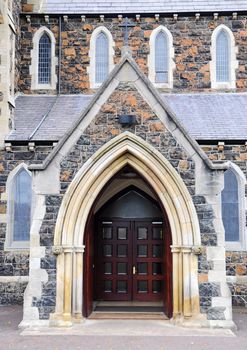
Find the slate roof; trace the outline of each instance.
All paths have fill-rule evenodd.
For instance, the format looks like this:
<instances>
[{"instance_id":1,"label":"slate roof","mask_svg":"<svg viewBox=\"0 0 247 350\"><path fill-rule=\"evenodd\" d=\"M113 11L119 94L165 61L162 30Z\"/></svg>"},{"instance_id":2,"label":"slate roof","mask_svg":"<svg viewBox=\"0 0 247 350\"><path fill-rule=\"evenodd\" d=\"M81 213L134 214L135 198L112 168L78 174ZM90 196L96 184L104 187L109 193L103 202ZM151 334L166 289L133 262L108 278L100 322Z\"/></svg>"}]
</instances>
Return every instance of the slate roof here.
<instances>
[{"instance_id":1,"label":"slate roof","mask_svg":"<svg viewBox=\"0 0 247 350\"><path fill-rule=\"evenodd\" d=\"M199 140L247 140L247 93L212 93L205 94L172 94L162 95L162 98L166 101L177 117L180 122L194 139Z\"/></svg>"},{"instance_id":2,"label":"slate roof","mask_svg":"<svg viewBox=\"0 0 247 350\"><path fill-rule=\"evenodd\" d=\"M192 1L184 0L174 0L170 1L158 0L155 1L151 0L111 0L107 1L95 0L91 1L87 0L82 1L78 0L46 0L41 3L39 13L58 13L65 14L63 13L95 14L109 14L114 13L118 14L123 13L170 13L193 12L231 11L240 11L247 10L247 5L246 0L190 0Z\"/></svg>"},{"instance_id":3,"label":"slate roof","mask_svg":"<svg viewBox=\"0 0 247 350\"><path fill-rule=\"evenodd\" d=\"M177 118L188 132L193 139L200 140L247 140L247 93L240 93L236 94L232 93L217 93L205 94L162 94L161 96L175 114ZM18 96L16 99L16 105L14 123L15 129L12 131L7 140L23 141L32 140L40 141L43 140L56 141L61 139L79 117L82 112L86 108L94 95L62 95L56 101L56 96L38 95L28 96ZM38 128L31 139L30 135ZM39 127L39 125L43 118L45 119ZM46 118L43 116L49 112Z\"/></svg>"},{"instance_id":4,"label":"slate roof","mask_svg":"<svg viewBox=\"0 0 247 350\"><path fill-rule=\"evenodd\" d=\"M38 126L47 112L50 112L33 136L30 140L49 140L54 141L58 140L63 136L65 132L69 130L73 124L79 117L82 111L86 108L92 97L92 95L63 95L58 98L56 96L38 95L27 96L18 96L15 101L16 106L14 114L14 129L8 138L10 140L29 140L29 138Z\"/></svg>"}]
</instances>

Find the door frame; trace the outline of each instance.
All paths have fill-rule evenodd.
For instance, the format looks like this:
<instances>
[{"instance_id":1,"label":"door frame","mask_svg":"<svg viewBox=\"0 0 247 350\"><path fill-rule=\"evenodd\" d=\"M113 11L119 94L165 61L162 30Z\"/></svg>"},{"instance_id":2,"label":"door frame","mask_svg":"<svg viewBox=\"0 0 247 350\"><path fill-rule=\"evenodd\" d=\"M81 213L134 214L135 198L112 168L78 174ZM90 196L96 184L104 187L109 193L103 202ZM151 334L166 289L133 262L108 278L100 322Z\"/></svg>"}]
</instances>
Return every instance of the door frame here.
<instances>
[{"instance_id":1,"label":"door frame","mask_svg":"<svg viewBox=\"0 0 247 350\"><path fill-rule=\"evenodd\" d=\"M93 302L95 294L94 287L94 271L93 266L94 244L95 223L97 219L97 214L94 216L94 211L98 199L110 184L107 184L96 199L90 211L86 225L84 239L85 251L83 257L83 317L89 317L93 310ZM163 225L167 228L163 231L166 232L166 240L164 236L164 275L165 273L164 283L167 287L163 297L164 309L164 313L171 319L173 312L173 297L172 288L173 284L172 275L172 256L171 249L172 241L170 225L164 208L161 202L157 199L156 203L158 203L161 209L163 216ZM134 186L129 186L112 197L108 202L117 198L124 192L134 189L141 193L146 197L155 202L154 199L149 196L144 192ZM153 191L149 184L147 183L151 190Z\"/></svg>"}]
</instances>

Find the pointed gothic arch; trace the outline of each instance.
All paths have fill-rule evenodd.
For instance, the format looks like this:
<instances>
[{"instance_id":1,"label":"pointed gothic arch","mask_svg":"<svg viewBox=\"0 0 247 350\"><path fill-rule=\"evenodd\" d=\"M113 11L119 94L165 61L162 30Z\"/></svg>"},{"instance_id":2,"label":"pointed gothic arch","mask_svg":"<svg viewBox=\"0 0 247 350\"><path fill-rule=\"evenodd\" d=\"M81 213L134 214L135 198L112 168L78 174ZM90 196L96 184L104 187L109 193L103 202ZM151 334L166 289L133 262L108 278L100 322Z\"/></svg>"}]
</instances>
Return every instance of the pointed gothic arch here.
<instances>
[{"instance_id":1,"label":"pointed gothic arch","mask_svg":"<svg viewBox=\"0 0 247 350\"><path fill-rule=\"evenodd\" d=\"M99 88L102 83L108 76L114 67L114 48L115 44L111 32L107 28L103 26L98 26L93 32L90 41L90 48L89 52L90 64L88 68L89 79L91 88ZM108 66L100 70L96 67L97 63L97 55L98 51L101 55L104 54L108 56L103 58L103 62ZM106 77L101 81L99 81L99 78ZM104 70L107 70L108 74L105 74ZM100 45L100 48L96 47ZM98 40L101 39L101 42Z\"/></svg>"},{"instance_id":2,"label":"pointed gothic arch","mask_svg":"<svg viewBox=\"0 0 247 350\"><path fill-rule=\"evenodd\" d=\"M55 47L56 43L54 35L51 30L44 26L41 26L35 33L33 37L33 48L31 52L32 62L30 68L30 72L32 80L31 81L31 90L44 89L56 89L57 77L56 73L56 69L57 59L55 55ZM47 38L50 42L50 49L49 58L48 55L45 59L49 59L50 70L50 74L49 81L41 81L39 72L40 64L39 60L40 60L39 56L40 50L40 42L43 38Z\"/></svg>"},{"instance_id":3,"label":"pointed gothic arch","mask_svg":"<svg viewBox=\"0 0 247 350\"><path fill-rule=\"evenodd\" d=\"M55 232L54 243L54 249L59 252L57 263L57 286L56 313L51 316L51 320L59 320L70 324L72 316L82 317L82 284L81 277L83 273L83 267L84 235L89 214L95 200L102 189L113 176L126 165L130 166L144 177L147 182L155 192L166 211L171 229L173 261L173 316L181 315L188 317L199 313L199 298L197 276L197 258L193 253L193 247L200 245L200 232L197 215L190 195L185 185L179 175L166 159L156 150L143 140L129 132L125 132L107 143L87 161L77 174L68 189L62 202L58 216Z\"/></svg>"},{"instance_id":4,"label":"pointed gothic arch","mask_svg":"<svg viewBox=\"0 0 247 350\"><path fill-rule=\"evenodd\" d=\"M7 231L5 243L5 250L29 250L31 215L32 191L32 175L28 168L26 164L22 163L13 169L9 175L6 186L7 190L8 205L7 208Z\"/></svg>"},{"instance_id":5,"label":"pointed gothic arch","mask_svg":"<svg viewBox=\"0 0 247 350\"><path fill-rule=\"evenodd\" d=\"M173 88L173 72L175 68L174 55L173 38L171 32L164 26L160 25L152 31L150 38L149 45L150 49L150 53L148 57L149 79L156 87L161 88ZM162 68L166 70L166 80L162 81L157 80L156 64ZM160 44L157 40L161 34L162 35L160 43L162 44L161 51L162 49L166 52L161 53L161 61L158 64L156 55L159 50L157 50L157 44ZM161 62L163 57L164 62Z\"/></svg>"},{"instance_id":6,"label":"pointed gothic arch","mask_svg":"<svg viewBox=\"0 0 247 350\"><path fill-rule=\"evenodd\" d=\"M233 34L229 27L225 25L221 24L213 31L211 39L211 56L212 60L210 62L211 86L216 89L232 88L236 88L236 70L238 67L238 62L236 58L236 54L238 50L237 46L235 46L235 39ZM226 67L220 67L220 65L224 65ZM219 73L219 68L223 70ZM218 57L221 55L222 57Z\"/></svg>"}]
</instances>

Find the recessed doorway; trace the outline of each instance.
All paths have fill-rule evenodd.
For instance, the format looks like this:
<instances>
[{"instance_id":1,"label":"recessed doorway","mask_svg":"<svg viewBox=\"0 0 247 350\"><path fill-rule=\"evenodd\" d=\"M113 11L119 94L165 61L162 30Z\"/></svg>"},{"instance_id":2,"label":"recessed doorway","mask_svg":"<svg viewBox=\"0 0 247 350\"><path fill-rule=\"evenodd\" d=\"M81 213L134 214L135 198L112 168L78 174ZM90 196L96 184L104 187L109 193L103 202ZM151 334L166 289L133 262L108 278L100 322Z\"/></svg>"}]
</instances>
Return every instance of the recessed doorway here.
<instances>
[{"instance_id":1,"label":"recessed doorway","mask_svg":"<svg viewBox=\"0 0 247 350\"><path fill-rule=\"evenodd\" d=\"M93 275L93 280L88 292L92 294L92 300L84 300L84 305L89 305L88 309L84 309L84 315L88 317L92 311L97 312L118 314L122 312L151 314L164 315L170 316L172 300L171 295L171 254L170 247L171 241L169 225L165 214L152 191L148 193L131 184L105 201L94 215L91 225L91 235L93 235L89 241L91 247L88 259L88 265ZM136 182L137 178L141 180L140 176L129 169L125 169L112 180L134 177ZM110 184L104 194L109 193ZM99 201L103 200L101 195ZM91 270L89 264L93 266ZM101 318L98 314L96 318Z\"/></svg>"}]
</instances>

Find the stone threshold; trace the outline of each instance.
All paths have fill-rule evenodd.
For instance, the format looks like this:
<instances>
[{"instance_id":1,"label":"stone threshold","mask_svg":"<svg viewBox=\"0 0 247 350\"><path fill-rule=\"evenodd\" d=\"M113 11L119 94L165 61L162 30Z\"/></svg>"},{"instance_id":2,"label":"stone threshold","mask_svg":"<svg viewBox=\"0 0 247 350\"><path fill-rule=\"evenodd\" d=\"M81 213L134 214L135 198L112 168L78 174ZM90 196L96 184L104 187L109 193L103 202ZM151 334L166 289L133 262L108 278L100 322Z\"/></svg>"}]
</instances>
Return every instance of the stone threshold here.
<instances>
[{"instance_id":1,"label":"stone threshold","mask_svg":"<svg viewBox=\"0 0 247 350\"><path fill-rule=\"evenodd\" d=\"M120 312L110 311L105 312L103 311L94 311L89 317L89 319L125 319L142 320L140 319L149 320L168 320L168 317L162 312L130 312L124 311Z\"/></svg>"},{"instance_id":2,"label":"stone threshold","mask_svg":"<svg viewBox=\"0 0 247 350\"><path fill-rule=\"evenodd\" d=\"M70 327L43 327L35 326L26 329L20 334L23 336L63 335L64 336L68 335L81 336L149 336L162 336L164 337L169 336L173 337L181 336L206 337L210 336L217 337L235 337L235 334L231 330L227 329L193 328L187 328L172 324L169 320L91 320L87 319Z\"/></svg>"}]
</instances>

